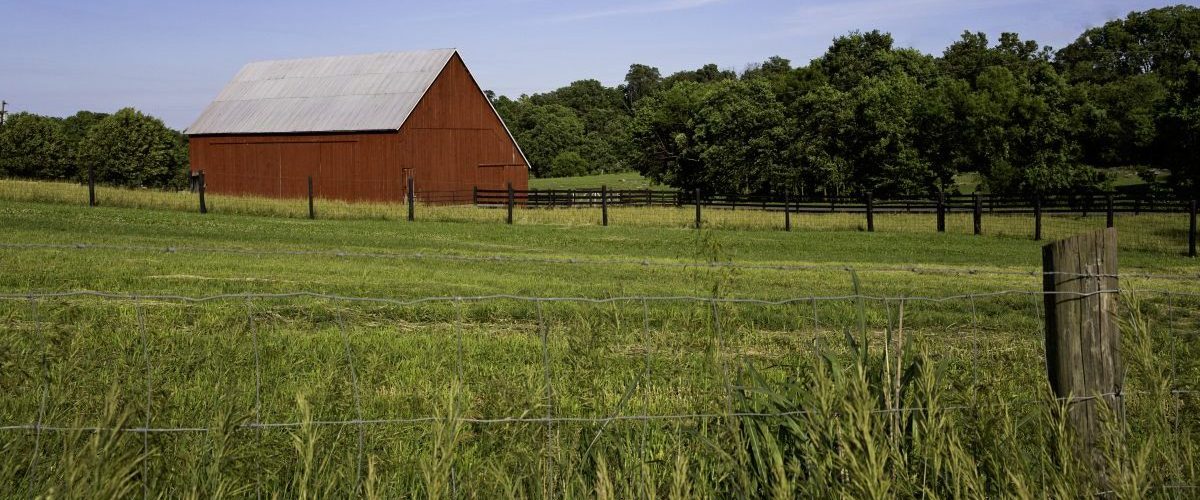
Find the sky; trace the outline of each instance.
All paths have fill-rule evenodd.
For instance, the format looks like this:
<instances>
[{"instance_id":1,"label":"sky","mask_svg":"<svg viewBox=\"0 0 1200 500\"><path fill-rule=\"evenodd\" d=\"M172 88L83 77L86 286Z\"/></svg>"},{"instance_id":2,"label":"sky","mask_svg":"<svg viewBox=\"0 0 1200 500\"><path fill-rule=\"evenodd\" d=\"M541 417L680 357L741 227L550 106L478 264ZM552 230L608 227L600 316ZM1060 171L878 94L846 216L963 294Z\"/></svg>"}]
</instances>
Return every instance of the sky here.
<instances>
[{"instance_id":1,"label":"sky","mask_svg":"<svg viewBox=\"0 0 1200 500\"><path fill-rule=\"evenodd\" d=\"M631 62L659 67L664 75L710 63L735 71L778 54L801 66L822 54L834 38L854 30L878 29L892 33L898 45L938 55L965 30L987 32L992 40L1008 30L1058 49L1087 29L1134 11L1180 3L1161 0L617 0L609 1L533 0L460 1L352 0L319 2L307 0L210 0L204 1L146 0L0 0L0 98L9 102L9 109L64 117L82 109L110 112L130 105L164 120L169 127L185 129L244 63L261 60L456 47L481 86L509 96L547 91L581 79L596 79L610 86L621 82Z\"/></svg>"}]
</instances>

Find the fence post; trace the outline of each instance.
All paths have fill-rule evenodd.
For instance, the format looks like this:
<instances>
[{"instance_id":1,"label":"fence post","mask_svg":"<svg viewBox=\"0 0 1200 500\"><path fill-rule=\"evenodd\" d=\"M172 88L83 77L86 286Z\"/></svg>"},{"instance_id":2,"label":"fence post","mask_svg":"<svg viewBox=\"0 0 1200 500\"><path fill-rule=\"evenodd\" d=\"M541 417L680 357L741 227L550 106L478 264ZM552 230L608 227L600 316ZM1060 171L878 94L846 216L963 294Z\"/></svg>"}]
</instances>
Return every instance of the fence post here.
<instances>
[{"instance_id":1,"label":"fence post","mask_svg":"<svg viewBox=\"0 0 1200 500\"><path fill-rule=\"evenodd\" d=\"M315 219L314 195L313 178L310 174L308 177L308 199L309 219Z\"/></svg>"},{"instance_id":2,"label":"fence post","mask_svg":"<svg viewBox=\"0 0 1200 500\"><path fill-rule=\"evenodd\" d=\"M472 195L472 204L478 206L478 188L477 186L473 186Z\"/></svg>"},{"instance_id":3,"label":"fence post","mask_svg":"<svg viewBox=\"0 0 1200 500\"><path fill-rule=\"evenodd\" d=\"M695 229L701 229L701 197L699 188L695 188L694 195L695 193Z\"/></svg>"},{"instance_id":4,"label":"fence post","mask_svg":"<svg viewBox=\"0 0 1200 500\"><path fill-rule=\"evenodd\" d=\"M1090 461L1102 484L1106 484L1105 461L1099 443L1101 424L1098 403L1103 401L1118 419L1122 419L1123 373L1119 350L1121 344L1117 318L1117 233L1115 229L1105 229L1050 243L1043 247L1046 357L1049 380L1056 396L1066 400L1067 421L1079 438L1084 458Z\"/></svg>"},{"instance_id":5,"label":"fence post","mask_svg":"<svg viewBox=\"0 0 1200 500\"><path fill-rule=\"evenodd\" d=\"M415 221L415 200L414 185L415 187L414 179L410 174L407 178L406 195L407 199L408 211L407 217L408 221Z\"/></svg>"},{"instance_id":6,"label":"fence post","mask_svg":"<svg viewBox=\"0 0 1200 500\"><path fill-rule=\"evenodd\" d=\"M1034 240L1039 242L1042 238L1042 199L1040 195L1036 195L1034 202L1034 211L1035 223Z\"/></svg>"},{"instance_id":7,"label":"fence post","mask_svg":"<svg viewBox=\"0 0 1200 500\"><path fill-rule=\"evenodd\" d=\"M785 231L791 231L790 200L790 192L785 190L784 195L784 203L785 225Z\"/></svg>"},{"instance_id":8,"label":"fence post","mask_svg":"<svg viewBox=\"0 0 1200 500\"><path fill-rule=\"evenodd\" d=\"M944 192L938 192L937 209L937 232L945 232L945 219L946 213L945 196Z\"/></svg>"},{"instance_id":9,"label":"fence post","mask_svg":"<svg viewBox=\"0 0 1200 500\"><path fill-rule=\"evenodd\" d=\"M1194 199L1190 201L1189 234L1189 257L1197 257L1197 200Z\"/></svg>"},{"instance_id":10,"label":"fence post","mask_svg":"<svg viewBox=\"0 0 1200 500\"><path fill-rule=\"evenodd\" d=\"M94 166L89 165L88 172L88 185L89 207L96 207L95 186Z\"/></svg>"},{"instance_id":11,"label":"fence post","mask_svg":"<svg viewBox=\"0 0 1200 500\"><path fill-rule=\"evenodd\" d=\"M982 220L982 201L978 193L973 194L973 217L974 235L981 235L982 231L981 218Z\"/></svg>"},{"instance_id":12,"label":"fence post","mask_svg":"<svg viewBox=\"0 0 1200 500\"><path fill-rule=\"evenodd\" d=\"M869 191L866 196L866 207L867 229L868 232L874 232L874 215L873 194Z\"/></svg>"},{"instance_id":13,"label":"fence post","mask_svg":"<svg viewBox=\"0 0 1200 500\"><path fill-rule=\"evenodd\" d=\"M511 225L513 221L514 193L511 181L507 182L507 214L506 223Z\"/></svg>"},{"instance_id":14,"label":"fence post","mask_svg":"<svg viewBox=\"0 0 1200 500\"><path fill-rule=\"evenodd\" d=\"M199 173L199 178L198 180L199 184L198 188L199 204L200 214L207 214L207 209L205 197L206 185L205 178L205 174L202 169Z\"/></svg>"},{"instance_id":15,"label":"fence post","mask_svg":"<svg viewBox=\"0 0 1200 500\"><path fill-rule=\"evenodd\" d=\"M1107 211L1106 226L1108 228L1114 228L1114 201L1113 196L1111 193L1106 196L1106 207Z\"/></svg>"},{"instance_id":16,"label":"fence post","mask_svg":"<svg viewBox=\"0 0 1200 500\"><path fill-rule=\"evenodd\" d=\"M607 227L608 223L608 212L607 193L607 189L606 185L602 185L601 190L601 197L602 219L602 225Z\"/></svg>"}]
</instances>

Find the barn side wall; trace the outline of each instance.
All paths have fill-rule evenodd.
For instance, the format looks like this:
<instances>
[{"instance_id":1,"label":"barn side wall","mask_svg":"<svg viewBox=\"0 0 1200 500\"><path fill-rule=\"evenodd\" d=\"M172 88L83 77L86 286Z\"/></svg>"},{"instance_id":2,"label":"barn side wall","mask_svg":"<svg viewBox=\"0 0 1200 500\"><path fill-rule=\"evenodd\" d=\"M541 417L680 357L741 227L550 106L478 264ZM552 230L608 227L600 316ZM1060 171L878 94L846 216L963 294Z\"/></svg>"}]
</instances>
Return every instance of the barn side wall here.
<instances>
[{"instance_id":1,"label":"barn side wall","mask_svg":"<svg viewBox=\"0 0 1200 500\"><path fill-rule=\"evenodd\" d=\"M307 196L307 177L313 176L317 196L354 201L402 201L405 195L405 180L410 173L414 178L418 200L441 203L470 202L473 187L501 189L511 180L515 189L527 189L529 172L518 149L456 53L398 132L386 132L194 136L190 138L191 169L205 171L207 188L211 193L298 199Z\"/></svg>"},{"instance_id":2,"label":"barn side wall","mask_svg":"<svg viewBox=\"0 0 1200 500\"><path fill-rule=\"evenodd\" d=\"M307 197L307 177L312 176L317 197L357 201L400 201L404 195L404 175L398 160L398 136L395 132L381 133L274 135L208 136L190 137L190 156L192 172L205 171L207 191L218 194L288 198Z\"/></svg>"}]
</instances>

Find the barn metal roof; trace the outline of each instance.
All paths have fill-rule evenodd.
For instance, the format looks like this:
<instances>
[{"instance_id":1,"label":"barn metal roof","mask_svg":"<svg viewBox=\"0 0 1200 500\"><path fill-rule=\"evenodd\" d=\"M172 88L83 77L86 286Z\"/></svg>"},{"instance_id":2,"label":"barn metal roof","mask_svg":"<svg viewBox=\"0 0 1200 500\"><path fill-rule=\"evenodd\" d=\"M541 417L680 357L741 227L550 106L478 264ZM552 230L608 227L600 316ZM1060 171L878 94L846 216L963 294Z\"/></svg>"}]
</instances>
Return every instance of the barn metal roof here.
<instances>
[{"instance_id":1,"label":"barn metal roof","mask_svg":"<svg viewBox=\"0 0 1200 500\"><path fill-rule=\"evenodd\" d=\"M431 50L254 62L246 65L187 130L188 135L365 131L372 130L398 130L456 51L452 49Z\"/></svg>"}]
</instances>

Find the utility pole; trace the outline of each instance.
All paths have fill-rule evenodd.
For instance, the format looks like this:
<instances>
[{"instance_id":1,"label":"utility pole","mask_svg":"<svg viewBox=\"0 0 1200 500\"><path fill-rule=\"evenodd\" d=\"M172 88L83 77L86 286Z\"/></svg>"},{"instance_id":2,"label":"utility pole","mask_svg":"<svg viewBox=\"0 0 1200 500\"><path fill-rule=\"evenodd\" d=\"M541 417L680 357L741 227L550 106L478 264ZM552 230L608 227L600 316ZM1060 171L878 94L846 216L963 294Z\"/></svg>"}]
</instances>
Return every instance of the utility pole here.
<instances>
[{"instance_id":1,"label":"utility pole","mask_svg":"<svg viewBox=\"0 0 1200 500\"><path fill-rule=\"evenodd\" d=\"M6 108L7 102L0 100L0 127L4 126L5 118L7 113Z\"/></svg>"}]
</instances>

